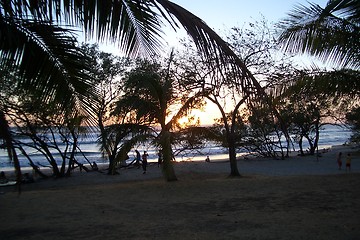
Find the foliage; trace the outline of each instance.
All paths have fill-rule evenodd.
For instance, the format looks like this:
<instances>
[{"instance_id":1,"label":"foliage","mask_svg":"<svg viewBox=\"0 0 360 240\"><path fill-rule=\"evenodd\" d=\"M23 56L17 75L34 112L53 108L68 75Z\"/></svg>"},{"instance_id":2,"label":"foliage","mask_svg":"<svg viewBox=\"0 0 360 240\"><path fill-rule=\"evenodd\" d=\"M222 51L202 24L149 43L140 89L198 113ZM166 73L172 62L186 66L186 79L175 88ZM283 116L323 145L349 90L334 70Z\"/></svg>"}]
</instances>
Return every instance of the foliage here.
<instances>
[{"instance_id":1,"label":"foliage","mask_svg":"<svg viewBox=\"0 0 360 240\"><path fill-rule=\"evenodd\" d=\"M160 129L155 139L162 151L163 155L163 170L165 178L169 181L176 180L176 176L171 164L173 158L173 154L171 145L173 141L173 136L172 131L178 126L178 120L185 116L193 108L197 108L201 107L202 103L196 94L181 88L177 83L171 67L172 61L172 57L169 58L168 63L165 67L158 63L145 60L139 60L135 68L128 73L124 79L124 92L119 100L113 113L114 115L126 117L127 121L131 121L135 123L153 127L158 126Z\"/></svg>"},{"instance_id":2,"label":"foliage","mask_svg":"<svg viewBox=\"0 0 360 240\"><path fill-rule=\"evenodd\" d=\"M77 161L78 153L82 153L78 146L79 135L85 130L81 127L84 118L80 117L74 118L69 118L59 114L55 107L50 105L42 105L42 107L33 107L37 103L34 101L23 101L15 105L7 102L6 109L1 109L5 112L10 124L14 126L11 131L13 136L12 140L14 148L18 150L21 154L25 156L32 168L43 177L48 176L40 170L40 167L51 167L53 176L60 177L69 176L75 164L82 168L82 164ZM32 154L34 151L42 155L48 162L50 166L44 166L39 163L33 161Z\"/></svg>"},{"instance_id":3,"label":"foliage","mask_svg":"<svg viewBox=\"0 0 360 240\"><path fill-rule=\"evenodd\" d=\"M341 67L350 67L359 68L360 58L360 3L356 0L329 0L326 6L323 8L315 4L310 4L310 6L299 5L279 24L279 28L283 30L279 38L285 50L294 53L308 53L317 57L324 62L331 62Z\"/></svg>"},{"instance_id":4,"label":"foliage","mask_svg":"<svg viewBox=\"0 0 360 240\"><path fill-rule=\"evenodd\" d=\"M88 77L85 73L87 58L82 53L76 45L76 39L70 30L53 25L49 22L41 22L30 19L17 19L14 12L7 12L1 9L0 14L1 33L0 58L0 68L5 72L11 73L17 72L16 81L13 82L13 86L21 87L25 91L31 94L38 93L38 98L45 102L56 102L65 108L72 107L83 114L89 112L91 101L94 95L94 90Z\"/></svg>"},{"instance_id":5,"label":"foliage","mask_svg":"<svg viewBox=\"0 0 360 240\"><path fill-rule=\"evenodd\" d=\"M261 87L255 78L242 62L232 51L227 44L208 26L200 19L185 9L167 0L143 1L134 0L115 2L106 0L76 1L35 1L29 2L16 0L17 1L0 1L0 15L1 35L0 54L2 59L0 68L19 69L22 77L18 82L22 84L23 89L30 90L35 85L38 89L40 94L45 100L56 99L64 108L73 107L75 113L89 113L92 109L92 99L96 99L95 92L85 73L84 61L78 61L85 58L77 49L72 32L66 29L81 27L87 37L94 37L98 40L110 40L118 43L121 50L132 56L142 53L147 56L153 56L161 46L160 36L162 20L168 21L174 29L178 28L178 22L185 28L205 57L215 59L212 63L214 67L220 68L226 64L230 64L233 71L247 88L252 86L263 95ZM63 23L68 24L63 28ZM0 124L5 125L6 121Z\"/></svg>"},{"instance_id":6,"label":"foliage","mask_svg":"<svg viewBox=\"0 0 360 240\"><path fill-rule=\"evenodd\" d=\"M87 75L84 72L87 60L86 56L82 55L76 44L76 39L71 30L52 23L51 19L42 18L40 13L43 9L38 5L38 11L35 10L36 6L27 3L27 1L0 1L0 71L4 74L0 81L1 85L19 89L24 94L34 95L37 99L41 100L41 104L56 104L57 111L64 111L67 109L73 109L72 113L74 117L80 114L87 114L91 111L92 100L96 94ZM21 178L21 171L20 167L14 146L10 143L13 137L10 132L6 118L6 112L1 112L0 125L3 126L0 137L5 140L9 152L9 156L14 162L16 169L18 180ZM2 111L8 108L7 106L1 105ZM4 87L0 92L7 91ZM10 75L11 79L4 78Z\"/></svg>"},{"instance_id":7,"label":"foliage","mask_svg":"<svg viewBox=\"0 0 360 240\"><path fill-rule=\"evenodd\" d=\"M120 124L114 124L106 126L101 132L98 140L101 144L101 153L106 154L109 160L109 169L108 174L112 175L117 174L116 169L122 165L126 165L126 162L129 158L128 154L132 147L139 143L148 141L149 139L153 138L152 129L146 126L136 124L128 123L124 123Z\"/></svg>"},{"instance_id":8,"label":"foliage","mask_svg":"<svg viewBox=\"0 0 360 240\"><path fill-rule=\"evenodd\" d=\"M234 52L244 63L247 67L264 87L269 86L272 79L278 76L294 70L295 63L292 60L293 55L286 54L281 51L278 40L274 38L275 32L266 20L263 18L257 21L251 22L243 27L232 27L228 33L226 38Z\"/></svg>"},{"instance_id":9,"label":"foliage","mask_svg":"<svg viewBox=\"0 0 360 240\"><path fill-rule=\"evenodd\" d=\"M177 146L178 148L174 155L176 156L180 155L181 157L185 157L189 154L197 154L201 153L201 149L208 146L206 144L215 144L224 140L222 134L221 136L221 131L213 127L194 125L182 128L173 133L173 139L172 137L173 144Z\"/></svg>"},{"instance_id":10,"label":"foliage","mask_svg":"<svg viewBox=\"0 0 360 240\"><path fill-rule=\"evenodd\" d=\"M353 135L351 137L351 141L357 143L359 143L360 141L360 107L358 106L356 107L354 107L351 112L347 113L346 117L347 121L350 125L351 126L353 131Z\"/></svg>"},{"instance_id":11,"label":"foliage","mask_svg":"<svg viewBox=\"0 0 360 240\"><path fill-rule=\"evenodd\" d=\"M321 127L327 124L335 124L343 121L347 111L352 107L354 102L358 101L357 97L358 93L357 86L358 82L357 77L357 71L342 70L340 71L325 72L317 71L307 72L303 71L293 76L293 82L286 90L283 95L279 98L282 116L287 120L291 133L295 135L295 140L299 145L301 154L305 154L302 146L303 142L304 137L310 146L309 153L314 154L318 144Z\"/></svg>"},{"instance_id":12,"label":"foliage","mask_svg":"<svg viewBox=\"0 0 360 240\"><path fill-rule=\"evenodd\" d=\"M98 136L98 140L103 157L107 157L109 160L109 174L116 174L116 167L119 162L124 161L127 155L122 153L128 144L123 143L124 139L130 135L134 134L137 130L135 126L127 124L122 124L124 121L120 119L116 119L110 115L116 101L121 94L121 79L132 63L128 58L123 58L115 56L112 54L100 51L97 44L90 45L86 44L82 44L82 51L91 59L89 69L89 74L92 78L94 83L99 91L98 98L95 99L95 103L92 107L96 115L96 125L100 131L100 135ZM119 120L119 124L115 123Z\"/></svg>"},{"instance_id":13,"label":"foliage","mask_svg":"<svg viewBox=\"0 0 360 240\"><path fill-rule=\"evenodd\" d=\"M243 140L243 148L247 149L248 151L259 155L265 157L279 158L283 159L288 156L289 144L284 147L282 141L284 138L284 133L279 121L277 117L269 106L253 102L257 105L251 107L250 114L247 120L247 130Z\"/></svg>"},{"instance_id":14,"label":"foliage","mask_svg":"<svg viewBox=\"0 0 360 240\"><path fill-rule=\"evenodd\" d=\"M220 69L212 67L211 59L205 59L191 48L191 44L185 42L184 47L184 51L180 60L183 73L181 76L181 82L189 89L202 89L209 103L217 107L221 115L219 123L213 130L218 137L216 141L221 142L222 145L228 147L231 170L231 175L235 176L240 175L236 165L236 150L245 147L254 151L255 145L251 148L248 144L256 142L250 140L251 137L246 134L252 134L252 140L255 140L255 128L253 133L245 124L250 114L255 114L260 104L265 109L268 105L267 112L274 118L273 122L278 119L276 123L279 136L285 134L280 126L279 115L272 104L271 96L274 91L275 87L284 84L278 79L283 79L284 76L289 77L294 70L290 57L279 53L276 40L274 39L271 31L266 21L262 21L249 24L250 28L243 28L233 27L228 34L227 38L230 48L252 73L262 85L262 91L266 92L266 97L260 94L256 89L251 87L236 74L234 74L231 65L226 65ZM263 146L268 145L268 151L256 149L260 152L266 155L276 156L275 147L272 146L272 151L269 150L273 142L269 141L265 141ZM267 136L274 133L274 123L269 126L272 130L264 132ZM263 125L256 125L254 121L254 126L259 127L266 127ZM259 146L258 142L255 143Z\"/></svg>"},{"instance_id":15,"label":"foliage","mask_svg":"<svg viewBox=\"0 0 360 240\"><path fill-rule=\"evenodd\" d=\"M349 0L330 0L324 8L314 4L310 4L310 6L299 5L289 14L288 18L283 20L279 25L281 32L279 40L285 50L292 53L308 53L317 57L324 62L330 62L341 68L354 68L356 70L343 69L337 71L302 73L299 81L294 84L298 87L292 87L287 91L296 96L301 100L296 103L296 99L289 100L296 106L291 106L287 103L287 114L292 113L292 124L297 126L296 135L303 155L303 152L301 147L302 137L306 136L310 145L310 153L314 153L314 148L316 148L319 128L323 123L325 117L331 118L337 120L345 117L354 102L358 101L359 83L359 75L356 69L359 69L360 47L359 36L360 20L360 6L359 1ZM312 131L313 137L309 135ZM334 110L338 110L336 115Z\"/></svg>"}]
</instances>

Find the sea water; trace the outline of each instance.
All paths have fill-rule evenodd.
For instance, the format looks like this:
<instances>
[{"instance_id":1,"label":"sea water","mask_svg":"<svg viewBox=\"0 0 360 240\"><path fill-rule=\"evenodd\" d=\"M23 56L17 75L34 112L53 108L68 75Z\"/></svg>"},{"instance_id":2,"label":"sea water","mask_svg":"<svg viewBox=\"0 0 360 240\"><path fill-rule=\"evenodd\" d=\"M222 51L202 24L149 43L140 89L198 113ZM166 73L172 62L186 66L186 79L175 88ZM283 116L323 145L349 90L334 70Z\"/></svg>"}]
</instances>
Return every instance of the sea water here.
<instances>
[{"instance_id":1,"label":"sea water","mask_svg":"<svg viewBox=\"0 0 360 240\"><path fill-rule=\"evenodd\" d=\"M212 143L207 142L203 148L177 154L175 158L176 161L204 161L207 155L213 160L220 159L224 159L228 158L228 151L227 149ZM349 128L332 125L327 125L320 131L319 145L319 149L329 148L336 145L341 145L348 142L351 135L351 132ZM77 153L77 158L78 162L85 164L89 162L96 162L99 164L107 164L108 160L102 156L99 150L99 146L94 137L88 137L80 140L78 145L88 160L87 162L84 157ZM158 156L158 150L154 148L149 144L145 143L146 144L140 144L134 147L129 153L129 161L135 160L135 148L142 154L145 150L149 154L148 161L151 162L157 162ZM13 165L9 160L7 153L4 149L0 149L0 171L11 170L13 169ZM29 153L33 162L40 165L45 166L49 165L44 156L38 152L33 151ZM30 168L28 160L20 153L18 156L22 168ZM304 139L303 148L305 149L309 147L307 143ZM238 156L245 154L245 152L237 152ZM59 155L54 154L55 158L59 159L59 165L60 161ZM295 147L294 151L298 151L298 147L295 143ZM176 153L176 147L174 150Z\"/></svg>"}]
</instances>

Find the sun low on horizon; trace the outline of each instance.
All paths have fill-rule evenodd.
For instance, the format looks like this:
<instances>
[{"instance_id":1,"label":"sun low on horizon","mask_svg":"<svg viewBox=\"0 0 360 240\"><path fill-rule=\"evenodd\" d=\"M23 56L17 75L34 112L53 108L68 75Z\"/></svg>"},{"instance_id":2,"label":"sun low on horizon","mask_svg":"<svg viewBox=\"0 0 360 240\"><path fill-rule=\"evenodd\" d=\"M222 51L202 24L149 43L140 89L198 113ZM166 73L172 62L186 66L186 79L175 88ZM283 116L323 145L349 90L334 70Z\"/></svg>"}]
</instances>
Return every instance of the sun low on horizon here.
<instances>
[{"instance_id":1,"label":"sun low on horizon","mask_svg":"<svg viewBox=\"0 0 360 240\"><path fill-rule=\"evenodd\" d=\"M206 126L213 125L215 121L213 121L217 118L219 118L219 116L215 108L210 109L206 108L208 109L201 110L197 109L193 109L190 114L179 119L178 122L181 126L184 126L193 124L198 123L198 125L202 126Z\"/></svg>"}]
</instances>

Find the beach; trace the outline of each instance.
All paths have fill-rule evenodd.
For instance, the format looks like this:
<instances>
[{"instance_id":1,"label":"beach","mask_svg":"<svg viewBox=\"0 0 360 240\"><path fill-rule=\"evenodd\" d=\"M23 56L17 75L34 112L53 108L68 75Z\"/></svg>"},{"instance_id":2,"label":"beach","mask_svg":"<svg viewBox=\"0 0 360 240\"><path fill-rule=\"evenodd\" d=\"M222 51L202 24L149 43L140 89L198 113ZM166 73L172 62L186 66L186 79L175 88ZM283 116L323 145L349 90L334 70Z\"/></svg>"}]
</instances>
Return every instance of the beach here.
<instances>
[{"instance_id":1,"label":"beach","mask_svg":"<svg viewBox=\"0 0 360 240\"><path fill-rule=\"evenodd\" d=\"M1 222L0 239L294 239L357 239L360 234L359 224L360 208L360 154L358 148L344 147L334 147L319 157L311 156L302 157L294 156L285 160L275 160L259 158L241 159L237 162L241 177L235 178L229 177L230 169L229 162L222 160L207 162L178 162L173 165L179 180L175 182L166 182L162 177L161 171L156 164L151 164L145 174L138 168L121 169L119 175L110 176L100 172L74 172L71 178L38 180L34 183L22 185L20 195L14 186L0 188L0 218ZM336 156L339 151L352 154L352 171L347 173L344 164L342 170L337 169Z\"/></svg>"}]
</instances>

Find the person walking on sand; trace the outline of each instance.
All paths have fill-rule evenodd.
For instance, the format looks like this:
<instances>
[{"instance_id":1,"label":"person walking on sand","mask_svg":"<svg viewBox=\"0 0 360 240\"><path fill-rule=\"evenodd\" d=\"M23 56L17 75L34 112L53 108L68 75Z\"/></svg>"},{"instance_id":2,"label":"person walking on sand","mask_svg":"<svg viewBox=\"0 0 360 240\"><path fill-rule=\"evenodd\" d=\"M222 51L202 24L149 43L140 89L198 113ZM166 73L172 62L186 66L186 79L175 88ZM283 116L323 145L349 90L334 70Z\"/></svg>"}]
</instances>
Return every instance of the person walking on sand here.
<instances>
[{"instance_id":1,"label":"person walking on sand","mask_svg":"<svg viewBox=\"0 0 360 240\"><path fill-rule=\"evenodd\" d=\"M346 159L346 170L349 170L350 173L351 170L351 155L349 152Z\"/></svg>"},{"instance_id":2,"label":"person walking on sand","mask_svg":"<svg viewBox=\"0 0 360 240\"><path fill-rule=\"evenodd\" d=\"M147 173L146 172L147 165L147 161L148 155L146 151L144 151L144 154L142 156L142 162L143 174Z\"/></svg>"},{"instance_id":3,"label":"person walking on sand","mask_svg":"<svg viewBox=\"0 0 360 240\"><path fill-rule=\"evenodd\" d=\"M342 164L342 152L339 152L337 159L338 169L341 170Z\"/></svg>"}]
</instances>

